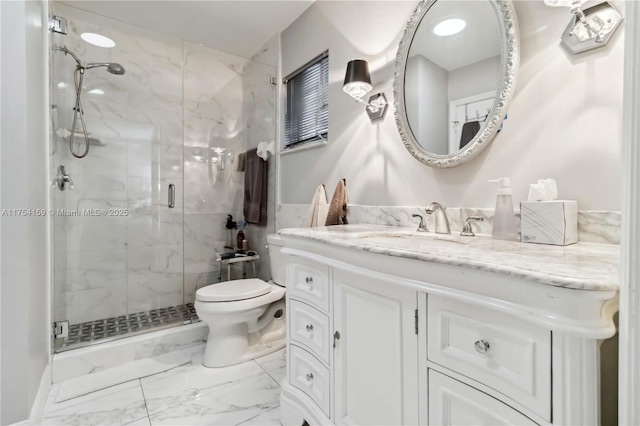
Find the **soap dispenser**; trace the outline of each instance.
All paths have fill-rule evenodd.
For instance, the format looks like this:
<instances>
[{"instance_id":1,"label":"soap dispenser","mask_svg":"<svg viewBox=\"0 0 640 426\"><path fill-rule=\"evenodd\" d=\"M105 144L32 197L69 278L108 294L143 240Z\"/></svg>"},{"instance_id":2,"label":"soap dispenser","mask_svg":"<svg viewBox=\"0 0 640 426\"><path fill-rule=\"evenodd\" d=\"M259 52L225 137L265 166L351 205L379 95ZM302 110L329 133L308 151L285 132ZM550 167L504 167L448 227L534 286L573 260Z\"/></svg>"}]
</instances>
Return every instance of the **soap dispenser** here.
<instances>
[{"instance_id":1,"label":"soap dispenser","mask_svg":"<svg viewBox=\"0 0 640 426\"><path fill-rule=\"evenodd\" d=\"M489 180L489 182L495 182L499 183L499 187L497 195L496 204L494 214L492 230L492 237L495 239L517 241L517 233L510 187L510 178L501 178L494 180Z\"/></svg>"}]
</instances>

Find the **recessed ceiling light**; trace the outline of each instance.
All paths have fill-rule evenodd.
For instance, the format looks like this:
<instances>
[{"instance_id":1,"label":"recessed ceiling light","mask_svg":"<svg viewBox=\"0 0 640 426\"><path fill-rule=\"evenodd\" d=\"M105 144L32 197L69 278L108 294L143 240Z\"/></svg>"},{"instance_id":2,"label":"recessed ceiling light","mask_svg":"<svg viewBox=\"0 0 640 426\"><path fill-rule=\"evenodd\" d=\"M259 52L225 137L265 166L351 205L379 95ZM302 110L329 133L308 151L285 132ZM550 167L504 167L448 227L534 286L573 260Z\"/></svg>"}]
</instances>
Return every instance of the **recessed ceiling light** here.
<instances>
[{"instance_id":1,"label":"recessed ceiling light","mask_svg":"<svg viewBox=\"0 0 640 426\"><path fill-rule=\"evenodd\" d=\"M434 34L441 36L447 36L455 34L460 32L466 27L466 23L464 20L457 18L453 18L442 21L435 26L433 30Z\"/></svg>"},{"instance_id":2,"label":"recessed ceiling light","mask_svg":"<svg viewBox=\"0 0 640 426\"><path fill-rule=\"evenodd\" d=\"M58 88L63 89L67 87L66 83L64 82L59 82L57 85Z\"/></svg>"},{"instance_id":3,"label":"recessed ceiling light","mask_svg":"<svg viewBox=\"0 0 640 426\"><path fill-rule=\"evenodd\" d=\"M99 47L110 48L115 47L115 42L111 39L102 35L94 33L82 33L81 38L88 43Z\"/></svg>"},{"instance_id":4,"label":"recessed ceiling light","mask_svg":"<svg viewBox=\"0 0 640 426\"><path fill-rule=\"evenodd\" d=\"M93 94L99 95L103 95L104 93L104 91L100 89L93 89L88 92L88 93Z\"/></svg>"}]
</instances>

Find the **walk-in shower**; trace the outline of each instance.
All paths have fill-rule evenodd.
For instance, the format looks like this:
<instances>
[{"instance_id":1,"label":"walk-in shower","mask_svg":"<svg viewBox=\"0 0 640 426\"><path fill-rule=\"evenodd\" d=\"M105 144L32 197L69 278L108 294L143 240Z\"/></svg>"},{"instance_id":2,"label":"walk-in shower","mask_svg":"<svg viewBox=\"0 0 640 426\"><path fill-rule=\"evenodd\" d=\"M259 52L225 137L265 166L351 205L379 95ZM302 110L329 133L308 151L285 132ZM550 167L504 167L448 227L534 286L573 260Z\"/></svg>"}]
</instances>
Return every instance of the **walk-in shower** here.
<instances>
[{"instance_id":1,"label":"walk-in shower","mask_svg":"<svg viewBox=\"0 0 640 426\"><path fill-rule=\"evenodd\" d=\"M197 288L219 281L217 258L227 244L226 215L241 218L245 179L237 155L256 147L259 141L275 139L276 115L276 87L269 83L276 74L277 48L262 49L261 54L274 56L253 61L199 45L161 36L53 1L50 10L68 19L68 35L52 33L50 63L51 134L50 165L52 184L50 192L53 270L53 320L59 333L51 342L57 352L169 327L180 326L198 319L192 306ZM97 47L84 42L81 33L100 33L115 41L112 48ZM259 236L248 235L255 251L265 248ZM264 235L275 231L272 222L269 229L259 228ZM93 68L104 68L107 72L93 72ZM268 211L276 210L272 199ZM78 145L84 137L85 149ZM91 154L85 154L90 142ZM66 146L75 143L72 151Z\"/></svg>"},{"instance_id":2,"label":"walk-in shower","mask_svg":"<svg viewBox=\"0 0 640 426\"><path fill-rule=\"evenodd\" d=\"M69 142L70 150L73 156L77 158L83 158L88 154L90 145L87 129L84 118L84 113L82 108L81 97L85 70L101 67L106 67L108 72L115 75L124 75L125 71L124 67L117 63L90 63L83 65L78 56L65 46L61 47L56 47L55 50L61 51L70 56L76 61L76 65L74 73L75 98L73 120L70 131ZM81 130L82 135L84 136L85 148L81 154L74 151L74 137L77 130ZM77 129L77 117L80 116L81 129Z\"/></svg>"}]
</instances>

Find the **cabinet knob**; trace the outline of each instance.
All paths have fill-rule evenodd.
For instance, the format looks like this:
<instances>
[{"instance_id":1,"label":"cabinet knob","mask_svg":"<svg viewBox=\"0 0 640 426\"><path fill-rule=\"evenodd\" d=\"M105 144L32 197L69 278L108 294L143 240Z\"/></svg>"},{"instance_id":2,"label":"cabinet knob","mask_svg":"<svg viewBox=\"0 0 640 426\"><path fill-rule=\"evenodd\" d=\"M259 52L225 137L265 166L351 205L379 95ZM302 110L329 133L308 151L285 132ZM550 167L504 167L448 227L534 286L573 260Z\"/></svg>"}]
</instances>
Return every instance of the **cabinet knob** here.
<instances>
[{"instance_id":1,"label":"cabinet knob","mask_svg":"<svg viewBox=\"0 0 640 426\"><path fill-rule=\"evenodd\" d=\"M482 354L485 354L490 348L490 343L485 340L479 340L475 342L475 347L476 351Z\"/></svg>"},{"instance_id":2,"label":"cabinet knob","mask_svg":"<svg viewBox=\"0 0 640 426\"><path fill-rule=\"evenodd\" d=\"M307 324L305 328L306 328L307 332L309 332L313 331L313 327L314 328L312 324Z\"/></svg>"},{"instance_id":3,"label":"cabinet knob","mask_svg":"<svg viewBox=\"0 0 640 426\"><path fill-rule=\"evenodd\" d=\"M305 280L308 285L309 283L310 287L313 283L313 278L309 276L305 278Z\"/></svg>"},{"instance_id":4,"label":"cabinet knob","mask_svg":"<svg viewBox=\"0 0 640 426\"><path fill-rule=\"evenodd\" d=\"M312 373L307 373L306 376L307 381L312 381L314 377Z\"/></svg>"}]
</instances>

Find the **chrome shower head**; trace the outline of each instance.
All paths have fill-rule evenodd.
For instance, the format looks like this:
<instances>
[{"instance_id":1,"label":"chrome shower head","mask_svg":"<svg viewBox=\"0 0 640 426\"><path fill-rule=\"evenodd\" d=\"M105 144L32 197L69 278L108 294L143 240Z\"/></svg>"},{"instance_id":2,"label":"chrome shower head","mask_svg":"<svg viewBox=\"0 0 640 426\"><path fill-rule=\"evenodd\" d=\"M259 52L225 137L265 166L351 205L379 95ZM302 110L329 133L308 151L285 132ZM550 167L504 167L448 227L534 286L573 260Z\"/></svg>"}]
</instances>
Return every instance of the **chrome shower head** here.
<instances>
[{"instance_id":1,"label":"chrome shower head","mask_svg":"<svg viewBox=\"0 0 640 426\"><path fill-rule=\"evenodd\" d=\"M90 63L86 65L85 69L90 69L100 67L106 67L108 72L109 72L115 75L124 75L126 71L122 65L117 63Z\"/></svg>"}]
</instances>

